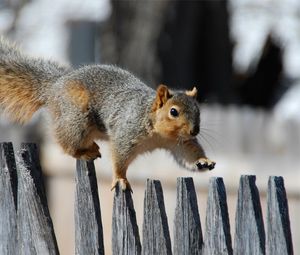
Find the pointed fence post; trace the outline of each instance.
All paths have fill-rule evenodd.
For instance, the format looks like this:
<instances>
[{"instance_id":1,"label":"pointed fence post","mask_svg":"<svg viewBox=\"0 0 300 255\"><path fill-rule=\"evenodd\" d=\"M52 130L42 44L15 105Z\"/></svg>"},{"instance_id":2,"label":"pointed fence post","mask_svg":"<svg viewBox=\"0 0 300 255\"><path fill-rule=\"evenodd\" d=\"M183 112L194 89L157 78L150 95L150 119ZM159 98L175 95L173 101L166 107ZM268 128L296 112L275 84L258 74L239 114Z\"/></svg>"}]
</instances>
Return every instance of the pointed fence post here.
<instances>
[{"instance_id":1,"label":"pointed fence post","mask_svg":"<svg viewBox=\"0 0 300 255\"><path fill-rule=\"evenodd\" d=\"M18 240L19 254L33 255L36 254L52 254L54 255L59 254L56 239L54 233L52 221L50 216L45 193L42 172L36 145L28 143L29 144L22 144L17 158L18 180Z\"/></svg>"},{"instance_id":2,"label":"pointed fence post","mask_svg":"<svg viewBox=\"0 0 300 255\"><path fill-rule=\"evenodd\" d=\"M100 206L98 191L97 180L93 161L89 161L77 160L76 175L75 179L76 181L75 204L75 254L81 255L82 254L104 255L103 234Z\"/></svg>"},{"instance_id":3,"label":"pointed fence post","mask_svg":"<svg viewBox=\"0 0 300 255\"><path fill-rule=\"evenodd\" d=\"M0 143L0 254L14 255L18 254L17 237L17 173L15 160L13 148L12 143Z\"/></svg>"},{"instance_id":4,"label":"pointed fence post","mask_svg":"<svg viewBox=\"0 0 300 255\"><path fill-rule=\"evenodd\" d=\"M273 176L269 178L268 186L267 201L267 255L293 255L293 250L292 237L291 233L289 216L288 203L285 189L284 185L284 181L282 177Z\"/></svg>"},{"instance_id":5,"label":"pointed fence post","mask_svg":"<svg viewBox=\"0 0 300 255\"><path fill-rule=\"evenodd\" d=\"M189 178L177 178L177 202L175 211L174 224L174 249L173 251L174 255L195 255L201 254L203 241L201 226L196 194L193 180L190 176Z\"/></svg>"},{"instance_id":6,"label":"pointed fence post","mask_svg":"<svg viewBox=\"0 0 300 255\"><path fill-rule=\"evenodd\" d=\"M257 177L244 175L240 177L240 182L238 194L238 198L236 214L235 223L236 221L235 235L235 239L234 254L237 255L243 254L246 255L261 255L265 254L265 235L264 226L261 207L259 193L255 183Z\"/></svg>"},{"instance_id":7,"label":"pointed fence post","mask_svg":"<svg viewBox=\"0 0 300 255\"><path fill-rule=\"evenodd\" d=\"M128 255L141 254L141 247L139 235L138 228L136 220L136 215L133 204L130 190L123 191L118 183L115 189L113 208L112 227L112 251L113 255Z\"/></svg>"},{"instance_id":8,"label":"pointed fence post","mask_svg":"<svg viewBox=\"0 0 300 255\"><path fill-rule=\"evenodd\" d=\"M230 228L229 218L228 213L227 200L225 187L222 178L213 177L210 179L206 215L206 225L204 241L204 254L209 255L216 255L220 254L224 255L228 254L229 255L233 254L231 241Z\"/></svg>"},{"instance_id":9,"label":"pointed fence post","mask_svg":"<svg viewBox=\"0 0 300 255\"><path fill-rule=\"evenodd\" d=\"M167 217L165 210L163 192L160 181L156 180L150 180L148 179L145 193L144 204L144 210L143 233L143 249L142 251L144 255L154 255L158 254L163 255L168 254L172 254L171 247L171 243L168 224Z\"/></svg>"}]
</instances>

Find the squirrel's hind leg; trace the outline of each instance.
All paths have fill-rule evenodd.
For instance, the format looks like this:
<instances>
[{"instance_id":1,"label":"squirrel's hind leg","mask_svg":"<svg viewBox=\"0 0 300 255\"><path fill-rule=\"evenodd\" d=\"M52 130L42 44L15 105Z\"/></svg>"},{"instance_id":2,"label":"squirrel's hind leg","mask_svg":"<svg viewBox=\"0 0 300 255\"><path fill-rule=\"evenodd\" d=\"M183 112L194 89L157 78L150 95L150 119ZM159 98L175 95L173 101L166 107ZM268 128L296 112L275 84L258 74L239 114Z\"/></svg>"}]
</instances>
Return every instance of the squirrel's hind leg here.
<instances>
[{"instance_id":1,"label":"squirrel's hind leg","mask_svg":"<svg viewBox=\"0 0 300 255\"><path fill-rule=\"evenodd\" d=\"M98 158L101 158L100 148L99 147L94 141L90 144L86 143L85 139L79 140L76 143L72 138L72 142L67 139L63 139L60 135L57 140L60 145L64 151L66 153L72 156L77 159L88 160L94 160Z\"/></svg>"},{"instance_id":2,"label":"squirrel's hind leg","mask_svg":"<svg viewBox=\"0 0 300 255\"><path fill-rule=\"evenodd\" d=\"M85 118L81 118L77 115L76 121L69 118L61 118L55 122L54 133L56 139L58 143L62 148L64 152L78 159L87 160L93 160L101 156L98 145L93 141L96 139L94 130L87 120Z\"/></svg>"},{"instance_id":3,"label":"squirrel's hind leg","mask_svg":"<svg viewBox=\"0 0 300 255\"><path fill-rule=\"evenodd\" d=\"M98 132L97 128L93 122L91 116L90 107L90 93L82 82L74 80L70 80L64 84L62 93L53 99L48 105L50 111L53 119L55 136L58 142L66 153L78 159L89 160L93 160L101 156L98 145L93 141L97 138Z\"/></svg>"}]
</instances>

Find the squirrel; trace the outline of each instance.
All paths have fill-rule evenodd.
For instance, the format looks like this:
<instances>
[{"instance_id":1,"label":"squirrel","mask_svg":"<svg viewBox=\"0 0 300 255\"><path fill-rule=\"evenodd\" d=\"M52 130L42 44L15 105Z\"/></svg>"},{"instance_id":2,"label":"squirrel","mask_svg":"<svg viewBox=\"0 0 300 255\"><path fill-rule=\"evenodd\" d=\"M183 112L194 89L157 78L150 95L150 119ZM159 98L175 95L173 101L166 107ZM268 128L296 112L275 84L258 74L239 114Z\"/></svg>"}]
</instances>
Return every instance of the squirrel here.
<instances>
[{"instance_id":1,"label":"squirrel","mask_svg":"<svg viewBox=\"0 0 300 255\"><path fill-rule=\"evenodd\" d=\"M98 139L108 139L111 145L113 173L112 189L119 183L123 190L132 189L126 177L126 172L129 165L139 154L159 148L163 148L171 152L177 162L182 166L192 171L209 170L215 168L215 163L207 158L203 149L197 140L197 136L200 130L200 111L199 104L196 99L197 91L196 87L188 91L172 91L165 85L159 85L156 90L146 85L139 79L129 72L113 65L89 65L74 69L44 59L29 57L24 54L14 45L1 38L0 43L0 111L5 114L13 121L23 124L29 121L37 110L44 107L50 116L52 126L57 143L62 147L63 151L77 159L93 160L101 156L99 147L94 141Z\"/></svg>"}]
</instances>

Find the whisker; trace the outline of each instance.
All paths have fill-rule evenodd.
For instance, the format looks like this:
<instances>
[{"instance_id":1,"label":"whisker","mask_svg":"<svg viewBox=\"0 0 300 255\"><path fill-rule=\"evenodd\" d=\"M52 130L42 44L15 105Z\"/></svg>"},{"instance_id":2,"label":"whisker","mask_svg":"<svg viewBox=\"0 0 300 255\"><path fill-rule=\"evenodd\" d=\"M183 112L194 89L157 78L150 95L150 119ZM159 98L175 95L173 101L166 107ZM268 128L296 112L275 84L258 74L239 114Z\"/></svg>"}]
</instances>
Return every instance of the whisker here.
<instances>
[{"instance_id":1,"label":"whisker","mask_svg":"<svg viewBox=\"0 0 300 255\"><path fill-rule=\"evenodd\" d=\"M223 141L223 135L220 134L222 133L215 130L204 128L200 128L200 134L203 134L204 135L215 142L216 144L220 145L220 141Z\"/></svg>"},{"instance_id":2,"label":"whisker","mask_svg":"<svg viewBox=\"0 0 300 255\"><path fill-rule=\"evenodd\" d=\"M200 135L205 136L207 137L205 138L209 137L207 138L213 141L213 142L219 145L220 145L220 140L222 139L218 139L213 136L215 135L210 134L204 130L201 130L204 132L200 132Z\"/></svg>"},{"instance_id":3,"label":"whisker","mask_svg":"<svg viewBox=\"0 0 300 255\"><path fill-rule=\"evenodd\" d=\"M221 133L214 129L210 129L202 126L200 128L200 134L202 133L210 136L215 139L216 138L215 136L222 138L221 137Z\"/></svg>"},{"instance_id":4,"label":"whisker","mask_svg":"<svg viewBox=\"0 0 300 255\"><path fill-rule=\"evenodd\" d=\"M214 151L214 148L207 138L205 138L201 133L199 136L200 141L202 141L206 144L207 144L210 149L210 150Z\"/></svg>"},{"instance_id":5,"label":"whisker","mask_svg":"<svg viewBox=\"0 0 300 255\"><path fill-rule=\"evenodd\" d=\"M221 121L219 122L212 123L214 122L201 121L201 125L203 125L207 127L217 127L221 126L222 122Z\"/></svg>"},{"instance_id":6,"label":"whisker","mask_svg":"<svg viewBox=\"0 0 300 255\"><path fill-rule=\"evenodd\" d=\"M200 132L203 131L207 131L205 132L210 133L214 135L221 136L220 132L214 129L209 128L202 126L200 126Z\"/></svg>"}]
</instances>

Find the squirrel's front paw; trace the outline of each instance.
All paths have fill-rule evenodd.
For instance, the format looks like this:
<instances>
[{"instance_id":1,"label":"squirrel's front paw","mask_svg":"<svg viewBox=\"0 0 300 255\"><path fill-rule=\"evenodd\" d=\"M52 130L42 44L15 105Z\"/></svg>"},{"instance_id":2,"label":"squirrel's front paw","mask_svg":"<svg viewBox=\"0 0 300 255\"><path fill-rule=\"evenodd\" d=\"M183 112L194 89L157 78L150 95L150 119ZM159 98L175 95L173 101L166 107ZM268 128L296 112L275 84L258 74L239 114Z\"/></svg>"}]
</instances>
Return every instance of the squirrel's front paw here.
<instances>
[{"instance_id":1,"label":"squirrel's front paw","mask_svg":"<svg viewBox=\"0 0 300 255\"><path fill-rule=\"evenodd\" d=\"M115 189L119 182L121 188L123 191L128 190L132 193L133 193L131 186L128 181L127 178L115 178L117 179L113 180L111 190Z\"/></svg>"},{"instance_id":2,"label":"squirrel's front paw","mask_svg":"<svg viewBox=\"0 0 300 255\"><path fill-rule=\"evenodd\" d=\"M214 168L216 164L216 163L206 158L200 158L196 163L197 169L200 170L208 170L206 169L210 170L214 169Z\"/></svg>"}]
</instances>

